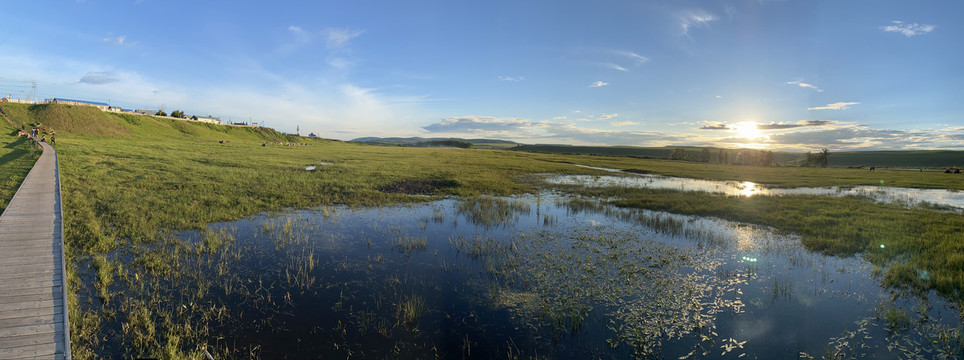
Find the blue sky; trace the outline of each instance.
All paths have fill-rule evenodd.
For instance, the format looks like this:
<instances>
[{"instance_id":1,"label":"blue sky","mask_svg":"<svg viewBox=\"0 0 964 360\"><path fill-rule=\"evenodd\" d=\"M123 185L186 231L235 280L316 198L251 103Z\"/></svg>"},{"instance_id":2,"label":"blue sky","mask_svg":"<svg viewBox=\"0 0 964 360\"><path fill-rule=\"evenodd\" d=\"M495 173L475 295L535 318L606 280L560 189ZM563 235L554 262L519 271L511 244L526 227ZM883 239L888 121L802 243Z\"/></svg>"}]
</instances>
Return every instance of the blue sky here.
<instances>
[{"instance_id":1,"label":"blue sky","mask_svg":"<svg viewBox=\"0 0 964 360\"><path fill-rule=\"evenodd\" d=\"M327 138L348 139L365 136L488 137L522 142L651 146L684 145L761 148L804 151L826 147L833 149L964 149L964 23L958 19L964 8L961 1L824 1L818 0L674 1L292 1L219 3L198 1L1 1L0 91L18 98L28 81L38 81L38 98L67 97L106 102L128 108L182 110L190 114L219 116L225 120L258 122L283 131L314 132Z\"/></svg>"}]
</instances>

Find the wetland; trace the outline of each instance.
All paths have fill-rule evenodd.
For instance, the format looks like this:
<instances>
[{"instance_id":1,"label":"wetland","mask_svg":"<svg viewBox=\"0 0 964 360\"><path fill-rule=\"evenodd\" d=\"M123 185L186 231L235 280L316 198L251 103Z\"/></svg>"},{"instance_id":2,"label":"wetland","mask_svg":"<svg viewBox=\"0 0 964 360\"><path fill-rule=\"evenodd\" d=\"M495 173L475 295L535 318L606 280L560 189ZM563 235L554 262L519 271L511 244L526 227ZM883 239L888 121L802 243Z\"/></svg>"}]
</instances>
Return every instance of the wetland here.
<instances>
[{"instance_id":1,"label":"wetland","mask_svg":"<svg viewBox=\"0 0 964 360\"><path fill-rule=\"evenodd\" d=\"M621 157L524 153L515 151L378 147L327 140L295 138L263 128L227 127L165 119L105 113L83 107L4 105L15 127L42 123L56 129L62 180L72 354L75 359L144 357L170 359L225 358L791 358L961 358L960 305L964 287L964 221L953 198L964 186L957 177L925 172L821 168L736 166ZM900 200L914 191L940 194L947 202ZM847 189L870 186L870 190L850 197ZM805 193L779 193L799 188L822 189ZM262 144L303 143L295 147ZM897 200L880 200L893 191Z\"/></svg>"}]
</instances>

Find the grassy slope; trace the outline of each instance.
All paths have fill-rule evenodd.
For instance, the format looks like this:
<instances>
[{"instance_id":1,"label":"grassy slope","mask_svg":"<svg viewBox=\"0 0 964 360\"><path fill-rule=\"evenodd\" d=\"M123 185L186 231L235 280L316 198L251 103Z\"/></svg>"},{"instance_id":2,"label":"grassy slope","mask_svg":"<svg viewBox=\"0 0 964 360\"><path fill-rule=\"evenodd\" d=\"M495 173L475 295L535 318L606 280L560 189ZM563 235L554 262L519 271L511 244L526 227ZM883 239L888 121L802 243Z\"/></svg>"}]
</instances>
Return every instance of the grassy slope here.
<instances>
[{"instance_id":1,"label":"grassy slope","mask_svg":"<svg viewBox=\"0 0 964 360\"><path fill-rule=\"evenodd\" d=\"M17 136L17 128L0 117L0 212L2 212L18 189L21 183L40 155L40 151L33 147L27 138Z\"/></svg>"}]
</instances>

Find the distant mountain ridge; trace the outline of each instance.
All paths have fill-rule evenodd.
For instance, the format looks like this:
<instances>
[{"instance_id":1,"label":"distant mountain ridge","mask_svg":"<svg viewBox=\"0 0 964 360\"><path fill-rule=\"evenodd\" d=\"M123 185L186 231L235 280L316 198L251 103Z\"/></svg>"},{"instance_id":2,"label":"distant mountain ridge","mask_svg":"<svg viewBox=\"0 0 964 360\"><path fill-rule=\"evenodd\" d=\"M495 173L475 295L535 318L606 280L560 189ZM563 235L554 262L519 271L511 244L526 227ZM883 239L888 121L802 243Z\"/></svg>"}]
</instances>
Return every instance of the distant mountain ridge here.
<instances>
[{"instance_id":1,"label":"distant mountain ridge","mask_svg":"<svg viewBox=\"0 0 964 360\"><path fill-rule=\"evenodd\" d=\"M433 138L411 137L364 137L351 140L352 142L356 142L376 145L393 146L421 146L428 144L453 141L469 143L473 144L474 148L483 149L505 149L512 148L520 144L512 141L493 139L469 139L449 137L450 138Z\"/></svg>"}]
</instances>

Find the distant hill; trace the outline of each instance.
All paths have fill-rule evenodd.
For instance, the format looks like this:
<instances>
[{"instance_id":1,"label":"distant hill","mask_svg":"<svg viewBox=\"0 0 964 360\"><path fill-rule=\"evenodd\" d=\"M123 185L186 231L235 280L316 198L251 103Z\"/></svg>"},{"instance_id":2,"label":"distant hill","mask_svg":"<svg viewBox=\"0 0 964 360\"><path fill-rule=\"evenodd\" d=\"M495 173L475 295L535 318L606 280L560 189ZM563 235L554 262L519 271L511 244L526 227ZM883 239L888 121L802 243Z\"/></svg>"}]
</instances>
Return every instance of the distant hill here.
<instances>
[{"instance_id":1,"label":"distant hill","mask_svg":"<svg viewBox=\"0 0 964 360\"><path fill-rule=\"evenodd\" d=\"M405 146L410 147L433 146L447 142L464 142L473 144L473 148L484 149L506 149L515 147L520 144L511 141L492 139L473 139L451 138L394 137L380 138L382 137L362 137L350 141L375 145L392 146Z\"/></svg>"},{"instance_id":2,"label":"distant hill","mask_svg":"<svg viewBox=\"0 0 964 360\"><path fill-rule=\"evenodd\" d=\"M512 150L532 152L568 154L600 155L619 156L629 156L647 158L668 158L675 147L642 147L620 146L580 146L553 144L538 144L534 145L522 145L512 148Z\"/></svg>"}]
</instances>

